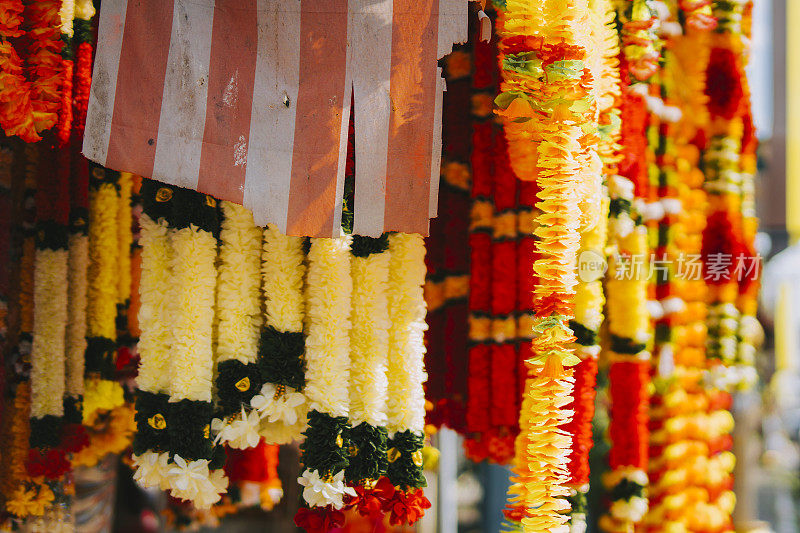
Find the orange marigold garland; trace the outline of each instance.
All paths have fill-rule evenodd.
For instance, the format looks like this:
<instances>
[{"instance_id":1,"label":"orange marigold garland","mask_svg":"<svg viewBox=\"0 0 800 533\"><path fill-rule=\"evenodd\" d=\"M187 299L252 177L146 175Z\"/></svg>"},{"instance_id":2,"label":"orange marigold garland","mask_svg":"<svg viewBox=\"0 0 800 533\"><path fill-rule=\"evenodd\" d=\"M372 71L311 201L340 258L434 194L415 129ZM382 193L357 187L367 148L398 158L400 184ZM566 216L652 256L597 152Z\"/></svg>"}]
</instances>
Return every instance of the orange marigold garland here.
<instances>
[{"instance_id":1,"label":"orange marigold garland","mask_svg":"<svg viewBox=\"0 0 800 533\"><path fill-rule=\"evenodd\" d=\"M25 2L24 24L29 42L26 57L26 69L31 80L31 98L34 125L39 132L49 129L57 123L59 118L59 111L62 107L61 92L64 79L62 73L62 61L61 18L60 14L61 0L30 0Z\"/></svg>"},{"instance_id":2,"label":"orange marigold garland","mask_svg":"<svg viewBox=\"0 0 800 533\"><path fill-rule=\"evenodd\" d=\"M0 6L0 70L2 77L0 84L0 125L7 136L17 135L27 142L34 142L41 139L36 130L33 118L33 107L31 101L31 87L23 71L23 62L11 39L22 37L25 33L21 26L23 19L22 15L25 8L22 0L4 0Z\"/></svg>"}]
</instances>

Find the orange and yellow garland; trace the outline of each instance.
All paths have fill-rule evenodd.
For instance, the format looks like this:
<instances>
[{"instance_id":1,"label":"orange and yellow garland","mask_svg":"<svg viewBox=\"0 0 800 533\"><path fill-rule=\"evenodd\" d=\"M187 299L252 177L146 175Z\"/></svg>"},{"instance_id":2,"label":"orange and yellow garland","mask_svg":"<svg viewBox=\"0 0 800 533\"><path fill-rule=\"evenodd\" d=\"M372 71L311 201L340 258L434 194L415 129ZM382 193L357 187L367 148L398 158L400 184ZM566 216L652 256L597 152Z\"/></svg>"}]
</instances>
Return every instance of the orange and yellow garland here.
<instances>
[{"instance_id":1,"label":"orange and yellow garland","mask_svg":"<svg viewBox=\"0 0 800 533\"><path fill-rule=\"evenodd\" d=\"M571 401L573 379L568 368L581 361L574 353L574 337L567 323L572 318L577 277L575 268L580 241L580 193L586 173L582 168L591 163L589 147L596 143L596 132L592 132L596 110L591 94L593 78L586 63L588 46L582 26L586 26L588 2L584 1L546 1L538 3L509 0L501 12L500 46L503 81L496 102L505 127L511 166L521 180L536 180L539 187L538 226L535 230L537 258L532 268L539 281L534 290L533 357L527 361L529 372L520 417L520 433L517 439L513 483L509 491L510 501L506 519L520 523L524 531L568 531L568 461L571 439L560 427L570 418L571 412L562 408Z\"/></svg>"}]
</instances>

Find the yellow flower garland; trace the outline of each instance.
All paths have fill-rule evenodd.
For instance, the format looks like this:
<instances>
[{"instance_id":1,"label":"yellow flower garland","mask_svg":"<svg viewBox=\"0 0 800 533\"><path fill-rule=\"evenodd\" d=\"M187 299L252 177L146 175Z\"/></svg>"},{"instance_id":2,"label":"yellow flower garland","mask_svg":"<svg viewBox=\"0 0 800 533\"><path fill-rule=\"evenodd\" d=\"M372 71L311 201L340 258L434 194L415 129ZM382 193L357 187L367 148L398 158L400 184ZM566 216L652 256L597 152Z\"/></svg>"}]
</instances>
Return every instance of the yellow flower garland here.
<instances>
[{"instance_id":1,"label":"yellow flower garland","mask_svg":"<svg viewBox=\"0 0 800 533\"><path fill-rule=\"evenodd\" d=\"M171 270L172 252L170 241L170 230L168 222L163 218L154 221L148 213L144 212L139 216L141 255L141 272L139 285L140 301L138 316L140 331L138 346L140 361L136 381L139 392L137 403L147 401L145 397L147 393L155 395L147 398L163 398L169 394L171 373L170 350L172 342L172 330L173 306ZM144 487L157 486L168 490L167 475L168 451L153 449L154 445L148 441L144 451L138 450L140 436L150 429L149 420L141 420L139 424L148 424L147 427L137 428L140 432L134 445L133 465L135 469L134 480ZM148 419L148 406L138 405ZM161 445L165 445L166 437L160 436ZM161 468L152 468L159 464Z\"/></svg>"},{"instance_id":2,"label":"yellow flower garland","mask_svg":"<svg viewBox=\"0 0 800 533\"><path fill-rule=\"evenodd\" d=\"M69 236L68 279L68 318L66 332L66 392L69 397L78 398L84 394L84 356L87 344L86 339L87 322L86 321L88 280L87 275L89 260L89 243L88 236L81 233L76 233Z\"/></svg>"},{"instance_id":3,"label":"yellow flower garland","mask_svg":"<svg viewBox=\"0 0 800 533\"><path fill-rule=\"evenodd\" d=\"M89 250L90 256L88 301L87 332L90 337L116 338L116 329L115 324L118 265L118 230L117 223L118 205L117 192L113 183L104 182L90 192L89 233Z\"/></svg>"},{"instance_id":4,"label":"yellow flower garland","mask_svg":"<svg viewBox=\"0 0 800 533\"><path fill-rule=\"evenodd\" d=\"M116 341L116 317L118 261L118 235L117 216L119 207L117 190L114 183L104 180L95 187L90 187L89 202L89 254L87 316L87 337L104 339L110 341ZM87 368L87 380L84 401L84 421L94 419L95 409L101 408L110 410L122 405L121 386L96 374L99 369ZM102 179L110 172L97 167L93 172L97 178ZM101 385L99 381L110 381Z\"/></svg>"},{"instance_id":5,"label":"yellow flower garland","mask_svg":"<svg viewBox=\"0 0 800 533\"><path fill-rule=\"evenodd\" d=\"M121 172L118 179L119 193L117 197L118 207L116 220L117 226L118 265L117 284L117 297L116 302L118 306L127 306L130 300L131 292L131 248L133 237L131 229L133 220L131 203L132 199L133 175L127 172Z\"/></svg>"},{"instance_id":6,"label":"yellow flower garland","mask_svg":"<svg viewBox=\"0 0 800 533\"><path fill-rule=\"evenodd\" d=\"M271 225L263 229L262 271L264 302L264 324L280 332L300 333L304 331L305 307L304 280L307 270L303 248L304 238L284 235L275 226ZM267 418L262 419L260 433L268 443L281 444L300 439L305 428L308 402L304 400L293 408L297 417L296 423L288 424L282 419L271 421ZM293 395L303 395L302 391L295 390L290 387L284 387L287 393ZM270 390L275 385L267 382L261 390ZM304 399L299 396L292 396L300 401ZM273 393L272 401L276 400Z\"/></svg>"},{"instance_id":7,"label":"yellow flower garland","mask_svg":"<svg viewBox=\"0 0 800 533\"><path fill-rule=\"evenodd\" d=\"M66 249L37 249L34 276L34 310L33 341L31 355L31 418L41 418L47 415L63 417L63 400L65 389L65 338L67 319L67 269L68 253Z\"/></svg>"},{"instance_id":8,"label":"yellow flower garland","mask_svg":"<svg viewBox=\"0 0 800 533\"><path fill-rule=\"evenodd\" d=\"M170 352L171 375L170 380L170 396L172 401L185 400L211 402L213 365L212 342L212 329L216 282L216 240L212 234L193 226L176 230L169 235L173 252L171 259L172 278L170 282L175 287L172 326L173 337Z\"/></svg>"},{"instance_id":9,"label":"yellow flower garland","mask_svg":"<svg viewBox=\"0 0 800 533\"><path fill-rule=\"evenodd\" d=\"M223 216L220 235L221 243L219 254L219 277L217 287L217 315L218 319L217 348L217 362L235 359L245 364L255 362L257 357L259 328L262 322L260 300L260 279L262 232L260 228L254 224L251 212L239 205L228 202L221 202Z\"/></svg>"},{"instance_id":10,"label":"yellow flower garland","mask_svg":"<svg viewBox=\"0 0 800 533\"><path fill-rule=\"evenodd\" d=\"M171 319L173 315L172 308L173 302L169 288L171 284L171 250L168 224L164 220L154 221L144 212L140 217L140 243L142 247L140 290L141 305L138 315L141 332L138 344L138 351L140 355L140 364L136 381L138 389L156 393L165 393L169 391L170 373Z\"/></svg>"},{"instance_id":11,"label":"yellow flower garland","mask_svg":"<svg viewBox=\"0 0 800 533\"><path fill-rule=\"evenodd\" d=\"M549 1L532 3L521 0L508 0L502 15L501 43L503 74L502 93L497 99L509 144L511 166L522 180L536 180L539 187L537 226L534 230L538 258L532 267L539 280L534 291L536 316L532 327L537 336L532 343L534 357L528 363L531 374L526 385L526 395L520 415L521 432L515 445L517 453L514 464L515 482L509 492L512 509L507 512L508 519L521 524L524 531L567 531L569 503L562 497L569 495L567 463L571 438L558 429L572 414L562 408L569 403L573 380L563 366L579 362L570 343L574 338L566 323L572 315L577 277L576 260L580 243L579 226L581 219L579 204L583 199L589 219L598 208L593 203L589 175L597 176L601 163L592 147L597 115L593 84L583 77L588 70L586 32L580 29L588 24L587 1Z\"/></svg>"},{"instance_id":12,"label":"yellow flower garland","mask_svg":"<svg viewBox=\"0 0 800 533\"><path fill-rule=\"evenodd\" d=\"M257 363L259 334L262 321L260 295L260 278L262 231L253 221L252 213L243 207L229 202L222 202L222 219L220 235L219 274L217 286L216 334L216 345L217 365L226 361L236 360L246 365ZM252 428L246 423L249 416L243 408L231 418L212 420L212 429L218 432L217 438L219 442L225 443L234 448L248 448L258 443L257 427Z\"/></svg>"},{"instance_id":13,"label":"yellow flower garland","mask_svg":"<svg viewBox=\"0 0 800 533\"><path fill-rule=\"evenodd\" d=\"M423 238L417 234L395 233L389 235L389 269L387 291L389 318L391 322L388 332L387 376L389 377L387 391L387 428L390 434L408 430L422 435L425 421L425 402L423 385L427 378L424 365L425 346L423 336L427 326L425 322L425 302L422 288L425 281L425 246Z\"/></svg>"},{"instance_id":14,"label":"yellow flower garland","mask_svg":"<svg viewBox=\"0 0 800 533\"><path fill-rule=\"evenodd\" d=\"M386 369L389 346L389 320L387 296L390 254L384 251L364 257L352 257L351 262L351 273L353 286L350 340L351 350L350 391L350 423L354 426L364 422L373 426L384 426L386 422L386 398L388 382Z\"/></svg>"},{"instance_id":15,"label":"yellow flower garland","mask_svg":"<svg viewBox=\"0 0 800 533\"><path fill-rule=\"evenodd\" d=\"M348 389L350 366L350 302L352 290L352 280L350 274L350 236L332 239L312 238L308 258L309 262L306 289L307 319L306 358L307 362L305 394L309 403L309 408L336 417L347 417L350 409Z\"/></svg>"}]
</instances>

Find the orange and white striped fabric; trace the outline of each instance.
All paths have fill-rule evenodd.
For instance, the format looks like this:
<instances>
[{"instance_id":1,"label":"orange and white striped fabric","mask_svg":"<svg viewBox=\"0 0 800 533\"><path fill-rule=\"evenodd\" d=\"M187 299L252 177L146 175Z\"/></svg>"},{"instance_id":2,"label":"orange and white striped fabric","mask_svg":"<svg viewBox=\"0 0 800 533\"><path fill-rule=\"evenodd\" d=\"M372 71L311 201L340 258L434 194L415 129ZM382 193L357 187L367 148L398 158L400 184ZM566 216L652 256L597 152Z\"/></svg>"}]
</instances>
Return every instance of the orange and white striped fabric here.
<instances>
[{"instance_id":1,"label":"orange and white striped fabric","mask_svg":"<svg viewBox=\"0 0 800 533\"><path fill-rule=\"evenodd\" d=\"M111 169L127 171L238 203L252 210L258 225L274 224L286 234L325 237L339 236L349 117L355 112L355 176L354 233L375 236L389 230L427 234L430 217L436 216L441 140L441 106L444 84L436 62L457 42L466 41L467 0L104 0L100 11L99 34L83 150L88 158Z\"/></svg>"}]
</instances>

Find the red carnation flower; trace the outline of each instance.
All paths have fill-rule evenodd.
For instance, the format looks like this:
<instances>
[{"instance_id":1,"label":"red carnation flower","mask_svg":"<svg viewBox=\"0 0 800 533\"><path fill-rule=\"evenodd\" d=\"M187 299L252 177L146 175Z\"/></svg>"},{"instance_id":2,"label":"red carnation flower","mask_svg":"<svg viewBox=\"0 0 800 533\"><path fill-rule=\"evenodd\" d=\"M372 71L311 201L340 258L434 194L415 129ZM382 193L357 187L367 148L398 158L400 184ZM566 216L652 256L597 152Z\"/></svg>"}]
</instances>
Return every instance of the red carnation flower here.
<instances>
[{"instance_id":1,"label":"red carnation flower","mask_svg":"<svg viewBox=\"0 0 800 533\"><path fill-rule=\"evenodd\" d=\"M421 518L425 513L425 509L431 508L431 504L424 494L421 488L407 492L397 489L391 502L387 502L389 506L387 510L391 510L390 523L393 525L401 525L405 523L412 525Z\"/></svg>"},{"instance_id":2,"label":"red carnation flower","mask_svg":"<svg viewBox=\"0 0 800 533\"><path fill-rule=\"evenodd\" d=\"M357 496L350 497L346 503L348 508L355 508L361 516L368 517L374 520L381 519L385 508L392 499L396 491L396 489L386 477L382 477L373 488L366 488L362 486L354 486Z\"/></svg>"}]
</instances>

